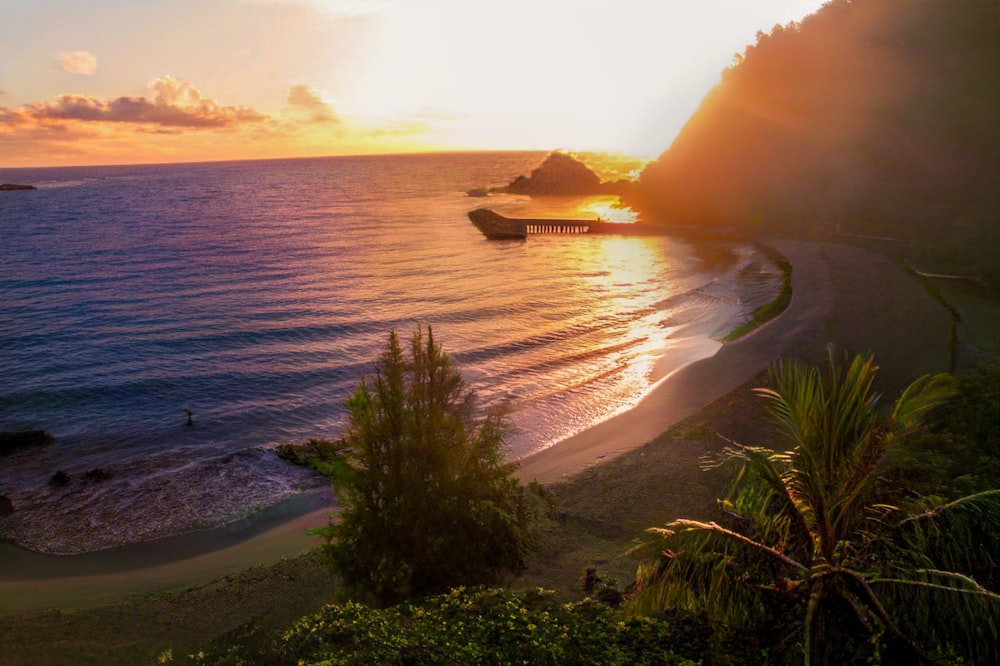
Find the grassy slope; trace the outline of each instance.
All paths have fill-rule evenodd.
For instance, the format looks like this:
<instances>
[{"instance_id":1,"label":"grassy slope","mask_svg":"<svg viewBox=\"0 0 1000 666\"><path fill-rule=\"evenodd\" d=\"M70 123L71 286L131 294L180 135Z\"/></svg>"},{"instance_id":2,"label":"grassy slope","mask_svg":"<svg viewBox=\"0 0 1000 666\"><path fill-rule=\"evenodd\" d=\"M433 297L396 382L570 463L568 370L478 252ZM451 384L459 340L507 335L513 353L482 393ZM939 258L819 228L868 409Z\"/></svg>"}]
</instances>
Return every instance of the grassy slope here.
<instances>
[{"instance_id":1,"label":"grassy slope","mask_svg":"<svg viewBox=\"0 0 1000 666\"><path fill-rule=\"evenodd\" d=\"M0 664L7 666L59 664L132 665L155 663L157 655L171 647L177 655L187 654L211 640L253 620L268 628L286 627L303 615L314 612L334 598L335 588L329 573L316 556L306 555L270 566L252 569L201 587L140 596L125 602L95 609L72 612L48 611L0 617L3 628L3 639L0 643Z\"/></svg>"}]
</instances>

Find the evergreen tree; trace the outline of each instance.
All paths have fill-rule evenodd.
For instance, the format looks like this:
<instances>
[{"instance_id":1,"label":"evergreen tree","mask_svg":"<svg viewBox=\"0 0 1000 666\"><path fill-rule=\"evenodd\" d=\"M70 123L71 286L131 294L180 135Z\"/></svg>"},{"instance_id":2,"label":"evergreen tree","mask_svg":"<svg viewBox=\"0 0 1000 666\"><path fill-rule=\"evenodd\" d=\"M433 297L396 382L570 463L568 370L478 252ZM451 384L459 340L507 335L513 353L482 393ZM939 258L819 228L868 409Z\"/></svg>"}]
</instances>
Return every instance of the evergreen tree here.
<instances>
[{"instance_id":1,"label":"evergreen tree","mask_svg":"<svg viewBox=\"0 0 1000 666\"><path fill-rule=\"evenodd\" d=\"M435 341L431 330L416 329L406 355L394 331L371 376L364 378L346 404L349 422L342 440L349 459L346 471L334 478L342 509L325 533L334 568L347 585L385 605L412 596L445 591L451 586L493 583L506 573L523 571L531 540L535 492L528 492L511 474L514 468L504 457L505 420L498 410L477 419L474 392L467 388L453 362Z\"/></svg>"}]
</instances>

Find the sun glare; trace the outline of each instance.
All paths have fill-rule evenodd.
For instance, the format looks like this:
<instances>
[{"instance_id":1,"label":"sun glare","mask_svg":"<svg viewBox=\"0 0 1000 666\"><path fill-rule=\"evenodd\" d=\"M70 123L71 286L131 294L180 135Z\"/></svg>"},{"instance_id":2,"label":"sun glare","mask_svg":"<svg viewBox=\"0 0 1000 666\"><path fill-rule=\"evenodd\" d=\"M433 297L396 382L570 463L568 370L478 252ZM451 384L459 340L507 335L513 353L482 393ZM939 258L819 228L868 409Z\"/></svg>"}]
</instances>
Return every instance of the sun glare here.
<instances>
[{"instance_id":1,"label":"sun glare","mask_svg":"<svg viewBox=\"0 0 1000 666\"><path fill-rule=\"evenodd\" d=\"M637 213L621 202L617 196L603 197L589 199L577 207L578 216L582 218L596 218L600 221L615 223L630 224L637 222Z\"/></svg>"},{"instance_id":2,"label":"sun glare","mask_svg":"<svg viewBox=\"0 0 1000 666\"><path fill-rule=\"evenodd\" d=\"M96 0L85 10L68 6L57 12L55 0L13 4L9 23L20 27L0 40L0 62L10 62L0 93L0 166L207 160L443 150L562 150L625 153L653 159L664 151L733 58L763 30L798 19L819 7L823 0L674 0L666 3L643 0L520 0L460 2L456 0L227 0L178 6L159 0L133 4ZM186 95L172 98L144 87L149 81L182 85ZM185 34L183 49L173 38Z\"/></svg>"}]
</instances>

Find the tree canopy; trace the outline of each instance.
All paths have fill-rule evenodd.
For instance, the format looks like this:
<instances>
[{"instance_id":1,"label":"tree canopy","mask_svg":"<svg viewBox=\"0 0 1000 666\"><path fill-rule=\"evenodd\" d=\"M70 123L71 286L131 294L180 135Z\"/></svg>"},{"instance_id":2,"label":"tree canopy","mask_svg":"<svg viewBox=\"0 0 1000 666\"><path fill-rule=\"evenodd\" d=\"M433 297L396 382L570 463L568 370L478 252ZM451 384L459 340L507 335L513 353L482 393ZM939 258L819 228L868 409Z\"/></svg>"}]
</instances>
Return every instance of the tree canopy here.
<instances>
[{"instance_id":1,"label":"tree canopy","mask_svg":"<svg viewBox=\"0 0 1000 666\"><path fill-rule=\"evenodd\" d=\"M394 331L371 376L363 378L346 404L349 421L341 442L349 460L346 471L334 478L342 507L339 516L325 532L334 567L347 585L381 603L391 603L412 596L442 592L454 585L494 583L505 574L523 571L532 539L533 507L540 506L536 496L510 475L514 467L506 461L504 416L499 410L478 417L474 392L467 388L456 366L434 339L432 330L415 330L406 355Z\"/></svg>"},{"instance_id":2,"label":"tree canopy","mask_svg":"<svg viewBox=\"0 0 1000 666\"><path fill-rule=\"evenodd\" d=\"M936 0L833 0L802 22L763 32L702 102L668 150L642 172L634 205L651 224L734 226L782 233L881 236L916 242L909 257L927 270L959 272L1000 280L995 257L1000 245L996 212L1000 207L1000 122L1000 5L994 0L943 2Z\"/></svg>"}]
</instances>

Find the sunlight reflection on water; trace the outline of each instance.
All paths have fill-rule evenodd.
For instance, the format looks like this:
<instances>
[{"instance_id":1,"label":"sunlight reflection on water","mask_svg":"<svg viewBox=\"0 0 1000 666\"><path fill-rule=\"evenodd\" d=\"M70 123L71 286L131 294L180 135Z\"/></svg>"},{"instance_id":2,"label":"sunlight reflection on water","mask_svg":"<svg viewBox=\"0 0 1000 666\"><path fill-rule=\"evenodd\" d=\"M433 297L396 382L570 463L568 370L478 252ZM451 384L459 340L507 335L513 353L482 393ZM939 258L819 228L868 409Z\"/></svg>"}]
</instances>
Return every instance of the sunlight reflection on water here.
<instances>
[{"instance_id":1,"label":"sunlight reflection on water","mask_svg":"<svg viewBox=\"0 0 1000 666\"><path fill-rule=\"evenodd\" d=\"M669 237L535 236L528 241L486 241L465 215L481 203L462 194L470 188L509 180L538 163L539 154L484 154L290 160L277 162L39 170L30 175L41 187L29 197L0 198L0 214L6 225L0 265L0 346L0 430L51 429L58 441L46 451L0 466L0 486L14 498L59 493L45 484L56 468L77 475L98 467L121 472L112 488L147 487L154 478L173 494L161 510L199 501L208 488L185 483L196 478L229 498L216 503L235 511L245 475L225 473L238 467L280 475L280 466L264 466L253 454L233 461L232 454L316 436L335 438L344 423L343 402L377 356L391 328L406 337L417 323L429 324L487 407L510 401L517 433L510 443L512 454L519 456L558 440L635 403L648 389L656 361L687 339L723 335L777 290L775 275L748 246L705 246ZM545 198L490 196L488 204L504 214L610 218L630 212L614 207L615 197ZM108 492L101 498L108 511L128 512L129 498ZM184 427L183 407L194 410L197 427ZM267 501L266 483L255 489L254 503ZM284 494L294 485L276 480L272 486Z\"/></svg>"}]
</instances>

